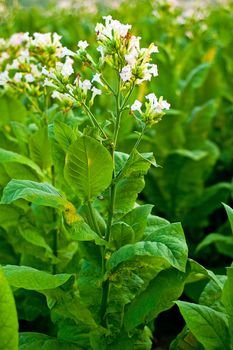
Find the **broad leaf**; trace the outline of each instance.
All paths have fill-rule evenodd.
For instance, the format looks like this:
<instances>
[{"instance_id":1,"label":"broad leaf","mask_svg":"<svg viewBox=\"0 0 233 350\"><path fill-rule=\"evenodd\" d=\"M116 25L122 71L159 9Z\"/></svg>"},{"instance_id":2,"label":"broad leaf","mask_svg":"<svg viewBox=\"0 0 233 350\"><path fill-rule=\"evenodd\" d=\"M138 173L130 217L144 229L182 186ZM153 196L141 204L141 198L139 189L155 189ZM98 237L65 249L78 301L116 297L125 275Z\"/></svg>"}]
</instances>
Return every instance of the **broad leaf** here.
<instances>
[{"instance_id":1,"label":"broad leaf","mask_svg":"<svg viewBox=\"0 0 233 350\"><path fill-rule=\"evenodd\" d=\"M22 288L30 290L40 291L48 289L53 289L58 287L66 283L73 275L67 274L62 274L52 275L46 272L35 269L28 266L23 266L7 265L2 268L10 285L16 288Z\"/></svg>"},{"instance_id":2,"label":"broad leaf","mask_svg":"<svg viewBox=\"0 0 233 350\"><path fill-rule=\"evenodd\" d=\"M65 176L79 198L84 201L89 201L105 190L111 184L113 166L110 154L103 145L94 139L88 136L81 136L70 146L66 159L65 170Z\"/></svg>"},{"instance_id":3,"label":"broad leaf","mask_svg":"<svg viewBox=\"0 0 233 350\"><path fill-rule=\"evenodd\" d=\"M114 248L119 249L120 247L130 243L134 243L135 235L133 228L126 223L124 222L118 222L114 224L113 224L111 228L110 243Z\"/></svg>"},{"instance_id":4,"label":"broad leaf","mask_svg":"<svg viewBox=\"0 0 233 350\"><path fill-rule=\"evenodd\" d=\"M228 327L226 316L222 313L214 310L209 307L181 301L177 301L176 303L189 328L199 342L203 345L205 349L212 350L231 350Z\"/></svg>"},{"instance_id":5,"label":"broad leaf","mask_svg":"<svg viewBox=\"0 0 233 350\"><path fill-rule=\"evenodd\" d=\"M16 308L14 298L12 292L8 283L5 277L1 268L0 269L0 350L18 350L18 322Z\"/></svg>"},{"instance_id":6,"label":"broad leaf","mask_svg":"<svg viewBox=\"0 0 233 350\"><path fill-rule=\"evenodd\" d=\"M155 318L162 312L172 307L173 305L173 301L179 298L183 290L185 281L185 274L175 270L176 269L169 269L159 273L157 277L150 282L146 290L133 300L131 304L126 308L124 320L124 324L127 331L129 331L141 324L147 323Z\"/></svg>"},{"instance_id":7,"label":"broad leaf","mask_svg":"<svg viewBox=\"0 0 233 350\"><path fill-rule=\"evenodd\" d=\"M57 122L54 122L54 132L55 138L58 143L61 147L64 152L67 152L70 146L77 138L77 137L75 134L75 133L71 127L64 123L59 121L55 121Z\"/></svg>"},{"instance_id":8,"label":"broad leaf","mask_svg":"<svg viewBox=\"0 0 233 350\"><path fill-rule=\"evenodd\" d=\"M17 163L28 166L30 168L35 171L38 176L42 178L43 178L43 174L41 170L38 165L28 158L20 154L6 150L2 148L0 148L0 163L4 163L2 164L9 163Z\"/></svg>"},{"instance_id":9,"label":"broad leaf","mask_svg":"<svg viewBox=\"0 0 233 350\"><path fill-rule=\"evenodd\" d=\"M231 228L233 234L233 209L229 206L225 204L223 204L227 213L228 218Z\"/></svg>"},{"instance_id":10,"label":"broad leaf","mask_svg":"<svg viewBox=\"0 0 233 350\"><path fill-rule=\"evenodd\" d=\"M42 127L33 134L32 135L29 142L30 155L33 161L37 163L40 167L42 169L48 169L51 165L51 149L50 142L48 136L48 128L49 127L46 126Z\"/></svg>"},{"instance_id":11,"label":"broad leaf","mask_svg":"<svg viewBox=\"0 0 233 350\"><path fill-rule=\"evenodd\" d=\"M32 181L24 180L16 180L12 179L7 185L4 189L3 194L1 201L4 204L8 204L19 199L24 199L35 204L40 205L49 206L55 208L59 208L63 209L68 201L63 197L60 194L53 186L47 183L40 183Z\"/></svg>"}]
</instances>

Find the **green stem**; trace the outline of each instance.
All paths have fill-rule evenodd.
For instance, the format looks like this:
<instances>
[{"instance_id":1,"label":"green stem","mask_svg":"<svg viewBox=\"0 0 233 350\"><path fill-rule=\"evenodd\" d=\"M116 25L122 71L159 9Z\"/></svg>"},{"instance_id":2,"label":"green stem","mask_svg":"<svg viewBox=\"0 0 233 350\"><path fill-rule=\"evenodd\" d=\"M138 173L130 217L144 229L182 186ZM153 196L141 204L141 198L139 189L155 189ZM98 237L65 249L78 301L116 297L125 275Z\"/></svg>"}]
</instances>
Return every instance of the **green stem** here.
<instances>
[{"instance_id":1,"label":"green stem","mask_svg":"<svg viewBox=\"0 0 233 350\"><path fill-rule=\"evenodd\" d=\"M106 140L107 138L107 136L103 129L100 125L95 117L87 105L83 102L82 104L83 106L87 112L91 120L92 124L98 128L105 138Z\"/></svg>"},{"instance_id":2,"label":"green stem","mask_svg":"<svg viewBox=\"0 0 233 350\"><path fill-rule=\"evenodd\" d=\"M97 222L95 216L92 205L90 201L88 201L87 204L89 212L90 217L95 231L100 237L102 236Z\"/></svg>"},{"instance_id":3,"label":"green stem","mask_svg":"<svg viewBox=\"0 0 233 350\"><path fill-rule=\"evenodd\" d=\"M56 226L55 229L53 231L53 253L56 258L58 254L58 231ZM55 186L55 174L54 167L52 164L51 169L51 181L53 186ZM57 219L56 209L53 208L53 222L56 223ZM57 273L56 264L53 264L53 274L55 274Z\"/></svg>"}]
</instances>

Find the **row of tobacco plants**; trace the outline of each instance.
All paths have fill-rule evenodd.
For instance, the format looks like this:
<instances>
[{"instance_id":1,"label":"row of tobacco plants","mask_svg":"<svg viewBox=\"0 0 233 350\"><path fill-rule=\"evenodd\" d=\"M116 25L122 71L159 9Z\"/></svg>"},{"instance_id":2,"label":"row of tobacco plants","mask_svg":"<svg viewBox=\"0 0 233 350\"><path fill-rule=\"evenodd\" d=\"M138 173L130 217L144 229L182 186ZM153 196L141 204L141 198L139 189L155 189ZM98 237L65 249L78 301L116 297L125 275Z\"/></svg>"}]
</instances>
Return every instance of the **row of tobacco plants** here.
<instances>
[{"instance_id":1,"label":"row of tobacco plants","mask_svg":"<svg viewBox=\"0 0 233 350\"><path fill-rule=\"evenodd\" d=\"M148 36L144 28L145 39L137 37L130 25L121 23L107 15L102 22L97 24L89 42L85 36L75 44L65 46L57 33L16 33L9 38L0 40L1 133L0 147L0 183L1 189L0 242L1 283L0 288L0 344L3 350L36 350L43 347L49 350L96 349L150 349L160 329L154 323L161 313L177 304L185 323L183 330L170 344L170 349L232 349L233 337L233 269L229 266L227 273L215 274L188 256L188 249L181 224L168 222L181 219L188 231L192 255L192 233L201 232L206 227L211 213L229 198L231 189L230 181L216 183L211 172L222 154L214 142L214 136L218 140L219 129L210 137L211 123L219 106L216 101L208 100L197 106L198 95L213 76L210 69L216 69L210 61L210 51L207 59L188 73L184 51L197 50L197 46L186 38L178 51L184 61L173 55L169 35L163 39L158 44L140 45ZM221 253L232 258L233 211L229 205L225 205L228 235L217 233L208 235L196 249L203 249L213 242ZM196 302L178 301L185 288L192 291L201 281L205 281ZM231 98L226 94L219 97L224 114ZM227 152L221 164L230 164ZM138 197L143 190L148 172L149 176L144 193ZM166 213L166 219L153 214ZM154 57L158 57L159 76ZM151 81L151 91L147 90L147 81ZM156 203L156 208L145 202ZM180 81L182 74L188 76ZM166 95L167 101L159 95Z\"/></svg>"}]
</instances>

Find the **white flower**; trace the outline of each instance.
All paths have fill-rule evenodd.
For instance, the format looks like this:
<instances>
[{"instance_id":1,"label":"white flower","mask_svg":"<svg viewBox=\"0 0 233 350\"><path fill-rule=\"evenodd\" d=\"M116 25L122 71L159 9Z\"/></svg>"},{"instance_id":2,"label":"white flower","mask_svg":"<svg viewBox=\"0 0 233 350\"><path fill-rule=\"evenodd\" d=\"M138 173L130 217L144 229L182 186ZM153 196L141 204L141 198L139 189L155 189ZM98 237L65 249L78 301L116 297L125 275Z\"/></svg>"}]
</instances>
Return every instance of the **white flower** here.
<instances>
[{"instance_id":1,"label":"white flower","mask_svg":"<svg viewBox=\"0 0 233 350\"><path fill-rule=\"evenodd\" d=\"M118 38L124 37L127 35L128 31L131 27L131 25L125 24L120 23L118 20L113 20L111 16L104 16L103 19L105 19L105 26L101 23L97 23L95 30L97 34L97 40L105 41L109 39L112 40L114 36L114 38Z\"/></svg>"},{"instance_id":2,"label":"white flower","mask_svg":"<svg viewBox=\"0 0 233 350\"><path fill-rule=\"evenodd\" d=\"M29 50L27 49L21 49L19 52L21 57L26 58L30 57L29 56Z\"/></svg>"},{"instance_id":3,"label":"white flower","mask_svg":"<svg viewBox=\"0 0 233 350\"><path fill-rule=\"evenodd\" d=\"M91 80L87 80L87 79L85 80L81 83L80 81L80 85L86 95L87 91L91 89L92 85L90 81Z\"/></svg>"},{"instance_id":4,"label":"white flower","mask_svg":"<svg viewBox=\"0 0 233 350\"><path fill-rule=\"evenodd\" d=\"M142 104L140 101L136 100L135 101L131 107L132 112L133 111L137 111L141 112L141 108Z\"/></svg>"},{"instance_id":5,"label":"white flower","mask_svg":"<svg viewBox=\"0 0 233 350\"><path fill-rule=\"evenodd\" d=\"M71 56L71 57L75 55L75 53L67 48L68 47L62 47L61 51L58 55L58 57L62 58L66 56Z\"/></svg>"},{"instance_id":6,"label":"white flower","mask_svg":"<svg viewBox=\"0 0 233 350\"><path fill-rule=\"evenodd\" d=\"M102 61L104 61L104 47L102 46L98 46L97 49L98 52L100 52Z\"/></svg>"},{"instance_id":7,"label":"white flower","mask_svg":"<svg viewBox=\"0 0 233 350\"><path fill-rule=\"evenodd\" d=\"M53 91L52 95L50 96L54 99L56 98L59 99L62 97L60 96L61 94L57 91Z\"/></svg>"},{"instance_id":8,"label":"white flower","mask_svg":"<svg viewBox=\"0 0 233 350\"><path fill-rule=\"evenodd\" d=\"M96 82L102 85L103 87L104 85L102 82L100 76L101 78L101 74L97 73L95 74L94 75L92 79L92 82Z\"/></svg>"},{"instance_id":9,"label":"white flower","mask_svg":"<svg viewBox=\"0 0 233 350\"><path fill-rule=\"evenodd\" d=\"M57 86L51 82L48 78L45 78L43 86L54 87L52 88L57 88Z\"/></svg>"},{"instance_id":10,"label":"white flower","mask_svg":"<svg viewBox=\"0 0 233 350\"><path fill-rule=\"evenodd\" d=\"M37 47L51 46L52 42L51 41L51 33L44 33L46 34L39 33L35 33L33 34L34 38L32 41L32 45L36 46Z\"/></svg>"},{"instance_id":11,"label":"white flower","mask_svg":"<svg viewBox=\"0 0 233 350\"><path fill-rule=\"evenodd\" d=\"M85 50L89 45L86 40L84 41L80 40L78 43L78 47L82 50L85 51Z\"/></svg>"},{"instance_id":12,"label":"white flower","mask_svg":"<svg viewBox=\"0 0 233 350\"><path fill-rule=\"evenodd\" d=\"M137 54L138 56L137 52L133 51L131 52L130 53L125 55L125 57L124 55L125 59L129 65L134 65L136 63L137 59Z\"/></svg>"},{"instance_id":13,"label":"white flower","mask_svg":"<svg viewBox=\"0 0 233 350\"><path fill-rule=\"evenodd\" d=\"M4 86L8 81L9 80L9 76L7 71L3 71L5 72L0 73L0 86Z\"/></svg>"},{"instance_id":14,"label":"white flower","mask_svg":"<svg viewBox=\"0 0 233 350\"><path fill-rule=\"evenodd\" d=\"M148 70L147 70L149 74L150 74L155 77L156 76L158 76L158 69L156 64L148 64Z\"/></svg>"},{"instance_id":15,"label":"white flower","mask_svg":"<svg viewBox=\"0 0 233 350\"><path fill-rule=\"evenodd\" d=\"M64 77L68 78L70 75L74 73L74 70L72 66L73 64L73 60L68 56L67 55L65 63L61 65L61 73L63 76Z\"/></svg>"},{"instance_id":16,"label":"white flower","mask_svg":"<svg viewBox=\"0 0 233 350\"><path fill-rule=\"evenodd\" d=\"M18 72L14 75L13 80L16 82L21 82L22 78L22 73L20 72Z\"/></svg>"},{"instance_id":17,"label":"white flower","mask_svg":"<svg viewBox=\"0 0 233 350\"><path fill-rule=\"evenodd\" d=\"M35 79L32 74L28 73L26 74L25 75L25 80L30 83L35 81Z\"/></svg>"},{"instance_id":18,"label":"white flower","mask_svg":"<svg viewBox=\"0 0 233 350\"><path fill-rule=\"evenodd\" d=\"M11 36L8 42L8 45L11 46L19 46L24 42L28 42L29 40L29 33L27 32L25 33L16 33Z\"/></svg>"},{"instance_id":19,"label":"white flower","mask_svg":"<svg viewBox=\"0 0 233 350\"><path fill-rule=\"evenodd\" d=\"M96 95L101 95L102 93L102 91L101 90L96 88L96 87L93 86L91 90L93 92L92 95L91 100L93 101Z\"/></svg>"},{"instance_id":20,"label":"white flower","mask_svg":"<svg viewBox=\"0 0 233 350\"><path fill-rule=\"evenodd\" d=\"M161 113L163 109L169 110L168 109L170 108L170 104L165 100L164 101L162 96L161 98L160 96L159 101L153 92L145 97L149 101L151 105L150 107L152 111L152 112L157 113Z\"/></svg>"},{"instance_id":21,"label":"white flower","mask_svg":"<svg viewBox=\"0 0 233 350\"><path fill-rule=\"evenodd\" d=\"M132 76L132 70L130 66L131 65L128 65L124 67L123 68L120 74L121 79L125 82L130 80Z\"/></svg>"},{"instance_id":22,"label":"white flower","mask_svg":"<svg viewBox=\"0 0 233 350\"><path fill-rule=\"evenodd\" d=\"M151 93L146 96L144 97L148 100L149 100L150 103L155 104L157 103L157 98L154 93Z\"/></svg>"}]
</instances>

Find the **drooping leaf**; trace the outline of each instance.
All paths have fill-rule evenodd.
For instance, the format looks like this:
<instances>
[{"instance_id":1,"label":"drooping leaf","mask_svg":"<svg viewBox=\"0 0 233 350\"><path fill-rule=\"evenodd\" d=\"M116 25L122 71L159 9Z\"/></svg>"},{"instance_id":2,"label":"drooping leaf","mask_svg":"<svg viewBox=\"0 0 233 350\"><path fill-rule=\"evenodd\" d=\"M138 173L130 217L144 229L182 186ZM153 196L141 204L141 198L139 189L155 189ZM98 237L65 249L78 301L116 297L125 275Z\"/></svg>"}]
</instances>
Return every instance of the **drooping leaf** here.
<instances>
[{"instance_id":1,"label":"drooping leaf","mask_svg":"<svg viewBox=\"0 0 233 350\"><path fill-rule=\"evenodd\" d=\"M129 331L141 324L147 323L158 316L162 312L172 307L173 305L173 301L179 298L183 290L185 281L185 274L178 271L174 269L169 269L159 273L157 277L150 282L146 290L144 291L129 304L126 308L124 319L124 324L127 331Z\"/></svg>"},{"instance_id":2,"label":"drooping leaf","mask_svg":"<svg viewBox=\"0 0 233 350\"><path fill-rule=\"evenodd\" d=\"M205 350L202 345L201 345L190 331L186 325L183 330L181 332L176 338L170 345L169 350Z\"/></svg>"},{"instance_id":3,"label":"drooping leaf","mask_svg":"<svg viewBox=\"0 0 233 350\"><path fill-rule=\"evenodd\" d=\"M18 322L16 308L14 298L11 290L6 278L5 277L1 268L0 269L0 350L18 350Z\"/></svg>"},{"instance_id":4,"label":"drooping leaf","mask_svg":"<svg viewBox=\"0 0 233 350\"><path fill-rule=\"evenodd\" d=\"M200 243L196 249L197 252L210 245L210 244L214 244L220 253L222 253L231 257L232 259L233 257L233 237L231 236L225 236L221 234L215 233L214 233L207 235Z\"/></svg>"},{"instance_id":5,"label":"drooping leaf","mask_svg":"<svg viewBox=\"0 0 233 350\"><path fill-rule=\"evenodd\" d=\"M210 280L204 288L199 298L199 304L205 305L210 307L216 311L225 312L224 306L221 299L222 297L222 293L224 284L226 281L227 277L224 275L219 275L215 277L217 277L219 282L218 285L215 281L211 280Z\"/></svg>"},{"instance_id":6,"label":"drooping leaf","mask_svg":"<svg viewBox=\"0 0 233 350\"><path fill-rule=\"evenodd\" d=\"M70 146L66 159L65 170L65 176L79 198L84 201L89 201L98 195L110 185L112 178L112 172L113 166L110 154L102 144L88 136L81 136Z\"/></svg>"},{"instance_id":7,"label":"drooping leaf","mask_svg":"<svg viewBox=\"0 0 233 350\"><path fill-rule=\"evenodd\" d=\"M0 148L0 163L6 164L9 163L16 163L28 166L30 168L35 171L37 175L41 178L43 178L43 174L41 170L38 165L28 158L20 154L6 150L2 148Z\"/></svg>"},{"instance_id":8,"label":"drooping leaf","mask_svg":"<svg viewBox=\"0 0 233 350\"><path fill-rule=\"evenodd\" d=\"M28 266L5 265L3 268L4 273L10 285L16 288L22 288L30 290L40 291L48 289L53 289L58 287L66 283L73 275L67 274L62 274L52 275L46 272L35 269Z\"/></svg>"},{"instance_id":9,"label":"drooping leaf","mask_svg":"<svg viewBox=\"0 0 233 350\"><path fill-rule=\"evenodd\" d=\"M203 345L205 349L212 350L231 350L228 328L227 320L225 314L214 310L209 307L181 301L176 301L181 313L185 320L189 328L199 342Z\"/></svg>"},{"instance_id":10,"label":"drooping leaf","mask_svg":"<svg viewBox=\"0 0 233 350\"><path fill-rule=\"evenodd\" d=\"M1 201L4 204L8 204L19 199L24 199L35 204L39 205L50 206L56 208L64 208L67 201L53 186L48 183L40 183L32 181L26 180L16 180L12 179L7 185L4 189L3 194Z\"/></svg>"}]
</instances>

